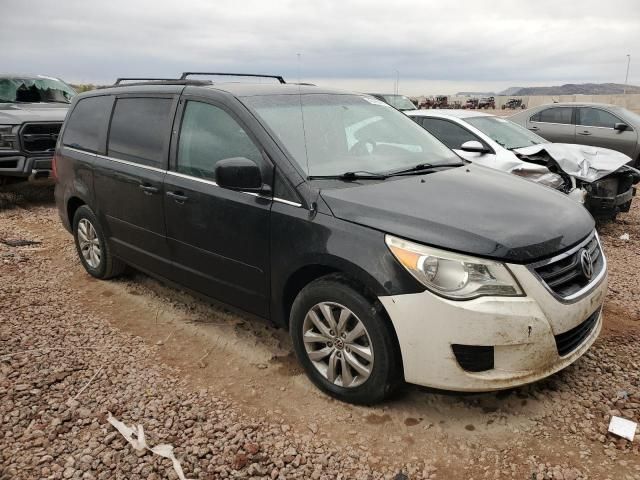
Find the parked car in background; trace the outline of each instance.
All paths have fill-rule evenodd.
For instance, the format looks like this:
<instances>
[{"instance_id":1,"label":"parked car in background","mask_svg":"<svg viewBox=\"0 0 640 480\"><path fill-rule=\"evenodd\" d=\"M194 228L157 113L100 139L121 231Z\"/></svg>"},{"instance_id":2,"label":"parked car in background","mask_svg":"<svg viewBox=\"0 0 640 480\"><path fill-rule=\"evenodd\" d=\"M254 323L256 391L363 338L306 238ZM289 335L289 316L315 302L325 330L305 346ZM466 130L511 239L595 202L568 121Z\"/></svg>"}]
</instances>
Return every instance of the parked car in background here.
<instances>
[{"instance_id":1,"label":"parked car in background","mask_svg":"<svg viewBox=\"0 0 640 480\"><path fill-rule=\"evenodd\" d=\"M607 148L619 151L630 157L634 166L640 166L640 115L618 106L605 104L587 103L553 103L532 108L509 117L510 120L523 126L551 142L573 143Z\"/></svg>"},{"instance_id":2,"label":"parked car in background","mask_svg":"<svg viewBox=\"0 0 640 480\"><path fill-rule=\"evenodd\" d=\"M600 332L608 269L591 216L578 203L534 183L478 165L469 164L401 112L373 97L299 85L219 83L183 79L107 88L77 96L64 126L55 155L57 178L55 196L61 220L74 237L79 258L89 275L103 279L119 275L127 264L198 293L265 317L290 331L295 352L310 379L324 392L351 403L374 403L387 397L403 381L451 390L480 391L509 388L541 379L571 364L588 350Z\"/></svg>"},{"instance_id":3,"label":"parked car in background","mask_svg":"<svg viewBox=\"0 0 640 480\"><path fill-rule=\"evenodd\" d=\"M615 218L618 212L628 211L636 191L634 185L640 181L640 172L626 165L630 159L624 154L608 149L568 144L554 144L508 120L485 113L464 111L429 111L418 110L405 113L461 156L473 162L515 174L564 192L573 198L584 203L587 209L597 218Z\"/></svg>"},{"instance_id":4,"label":"parked car in background","mask_svg":"<svg viewBox=\"0 0 640 480\"><path fill-rule=\"evenodd\" d=\"M417 108L416 104L407 96L394 94L388 94L370 93L368 94L388 104L401 111L409 110L413 110Z\"/></svg>"},{"instance_id":5,"label":"parked car in background","mask_svg":"<svg viewBox=\"0 0 640 480\"><path fill-rule=\"evenodd\" d=\"M522 99L514 99L512 98L505 102L502 106L502 110L506 110L507 109L512 110L521 109L525 109L526 107Z\"/></svg>"},{"instance_id":6,"label":"parked car in background","mask_svg":"<svg viewBox=\"0 0 640 480\"><path fill-rule=\"evenodd\" d=\"M0 184L14 181L49 178L51 171L51 162L59 132L71 101L76 93L71 87L59 79L40 75L33 76L0 74Z\"/></svg>"}]
</instances>

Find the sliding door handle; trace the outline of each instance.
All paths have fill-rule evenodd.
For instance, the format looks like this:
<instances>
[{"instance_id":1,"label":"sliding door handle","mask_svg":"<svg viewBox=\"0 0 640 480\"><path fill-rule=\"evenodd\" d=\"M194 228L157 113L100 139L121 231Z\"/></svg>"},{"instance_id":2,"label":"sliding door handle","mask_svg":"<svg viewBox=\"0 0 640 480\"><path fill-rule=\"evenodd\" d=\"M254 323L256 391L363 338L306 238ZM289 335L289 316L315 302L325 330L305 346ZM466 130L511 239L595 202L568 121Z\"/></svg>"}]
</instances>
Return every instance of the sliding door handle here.
<instances>
[{"instance_id":1,"label":"sliding door handle","mask_svg":"<svg viewBox=\"0 0 640 480\"><path fill-rule=\"evenodd\" d=\"M168 197L172 198L175 202L181 204L185 203L188 199L188 197L187 196L182 193L184 192L177 191L175 192L169 191L166 193Z\"/></svg>"}]
</instances>

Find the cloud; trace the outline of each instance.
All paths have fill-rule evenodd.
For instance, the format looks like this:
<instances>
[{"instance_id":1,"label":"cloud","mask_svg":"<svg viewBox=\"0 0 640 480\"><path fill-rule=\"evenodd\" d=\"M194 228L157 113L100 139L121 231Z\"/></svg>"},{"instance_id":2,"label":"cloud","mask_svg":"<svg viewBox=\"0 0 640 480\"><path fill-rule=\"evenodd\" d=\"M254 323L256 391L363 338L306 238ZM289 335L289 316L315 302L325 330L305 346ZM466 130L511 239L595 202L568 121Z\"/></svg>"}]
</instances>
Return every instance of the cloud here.
<instances>
[{"instance_id":1,"label":"cloud","mask_svg":"<svg viewBox=\"0 0 640 480\"><path fill-rule=\"evenodd\" d=\"M609 6L600 1L584 0L577 7L574 2L505 0L479 2L471 0L370 2L357 0L275 1L184 0L180 2L157 0L90 2L85 1L3 0L0 36L3 47L3 70L52 74L74 81L108 82L121 75L171 76L184 70L209 70L280 73L290 78L321 79L343 83L348 79L365 79L389 86L398 70L404 85L418 85L421 80L431 84L526 85L559 82L624 81L627 53L640 65L640 3L636 0L620 0ZM640 69L633 62L629 80L640 84Z\"/></svg>"}]
</instances>

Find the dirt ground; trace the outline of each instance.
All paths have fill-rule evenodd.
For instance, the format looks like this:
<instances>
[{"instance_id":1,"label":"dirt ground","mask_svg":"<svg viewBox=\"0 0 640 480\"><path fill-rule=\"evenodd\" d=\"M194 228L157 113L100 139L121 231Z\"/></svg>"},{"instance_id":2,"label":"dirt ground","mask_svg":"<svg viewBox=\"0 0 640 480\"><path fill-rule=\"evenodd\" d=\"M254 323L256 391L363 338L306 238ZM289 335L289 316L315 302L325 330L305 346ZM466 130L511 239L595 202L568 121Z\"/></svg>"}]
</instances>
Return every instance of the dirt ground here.
<instances>
[{"instance_id":1,"label":"dirt ground","mask_svg":"<svg viewBox=\"0 0 640 480\"><path fill-rule=\"evenodd\" d=\"M167 462L136 452L117 437L105 419L109 410L127 423L143 423L149 436L172 443L189 478L282 478L497 479L640 479L640 438L631 443L606 433L610 415L619 415L640 422L640 204L636 199L631 211L599 229L610 268L610 289L606 304L603 333L589 352L569 368L541 382L510 391L475 395L463 395L407 386L391 401L375 407L358 407L334 401L316 390L304 376L294 357L288 334L259 320L168 287L138 272L106 283L89 278L78 261L71 236L62 228L48 190L0 194L0 396L0 478L177 478ZM2 240L32 240L40 243L23 246L8 246ZM62 380L46 383L52 375L62 375ZM106 348L104 356L89 350ZM190 417L185 407L201 413ZM251 440L238 441L239 432Z\"/></svg>"}]
</instances>

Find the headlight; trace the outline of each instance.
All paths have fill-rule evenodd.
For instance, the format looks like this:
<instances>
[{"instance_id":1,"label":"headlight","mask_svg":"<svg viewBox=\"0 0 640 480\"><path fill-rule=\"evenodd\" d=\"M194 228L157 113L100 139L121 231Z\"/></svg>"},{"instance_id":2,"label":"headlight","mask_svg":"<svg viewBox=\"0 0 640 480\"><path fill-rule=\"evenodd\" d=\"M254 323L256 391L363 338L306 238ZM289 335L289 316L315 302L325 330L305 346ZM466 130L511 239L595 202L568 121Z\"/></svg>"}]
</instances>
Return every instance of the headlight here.
<instances>
[{"instance_id":1,"label":"headlight","mask_svg":"<svg viewBox=\"0 0 640 480\"><path fill-rule=\"evenodd\" d=\"M385 240L392 253L401 264L419 281L431 291L441 296L456 300L465 300L483 296L518 296L524 294L513 276L503 263L473 257L428 247L388 235L386 235Z\"/></svg>"},{"instance_id":2,"label":"headlight","mask_svg":"<svg viewBox=\"0 0 640 480\"><path fill-rule=\"evenodd\" d=\"M15 142L17 138L13 131L15 127L12 125L0 125L0 149L15 149Z\"/></svg>"}]
</instances>

